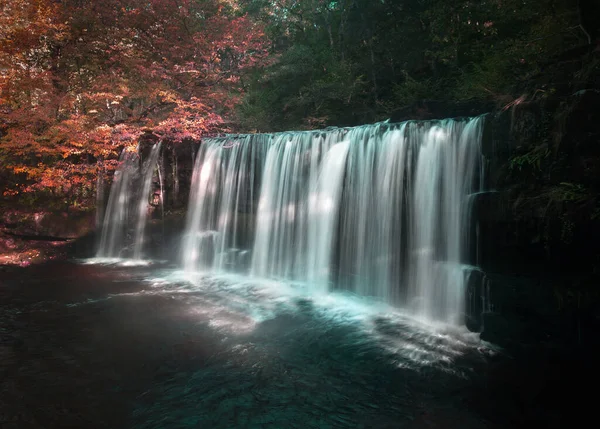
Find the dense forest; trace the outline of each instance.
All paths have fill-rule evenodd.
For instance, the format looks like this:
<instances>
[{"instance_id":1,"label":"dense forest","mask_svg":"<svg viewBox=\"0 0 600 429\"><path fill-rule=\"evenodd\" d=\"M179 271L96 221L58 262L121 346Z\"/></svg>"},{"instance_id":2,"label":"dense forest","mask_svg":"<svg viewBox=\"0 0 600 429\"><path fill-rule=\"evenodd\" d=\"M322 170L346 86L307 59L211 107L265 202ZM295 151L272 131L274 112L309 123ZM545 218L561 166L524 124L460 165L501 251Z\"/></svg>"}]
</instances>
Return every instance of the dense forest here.
<instances>
[{"instance_id":1,"label":"dense forest","mask_svg":"<svg viewBox=\"0 0 600 429\"><path fill-rule=\"evenodd\" d=\"M121 150L136 143L141 134L150 133L174 143L222 132L263 132L354 125L388 119L399 110L426 100L480 105L484 109L507 109L519 103L585 90L599 63L594 52L598 33L597 6L573 0L488 0L484 1L404 0L106 0L99 2L84 0L8 0L1 3L0 18L0 184L5 202L32 204L43 202L60 209L93 207L97 175L111 174ZM575 63L564 74L563 62Z\"/></svg>"}]
</instances>

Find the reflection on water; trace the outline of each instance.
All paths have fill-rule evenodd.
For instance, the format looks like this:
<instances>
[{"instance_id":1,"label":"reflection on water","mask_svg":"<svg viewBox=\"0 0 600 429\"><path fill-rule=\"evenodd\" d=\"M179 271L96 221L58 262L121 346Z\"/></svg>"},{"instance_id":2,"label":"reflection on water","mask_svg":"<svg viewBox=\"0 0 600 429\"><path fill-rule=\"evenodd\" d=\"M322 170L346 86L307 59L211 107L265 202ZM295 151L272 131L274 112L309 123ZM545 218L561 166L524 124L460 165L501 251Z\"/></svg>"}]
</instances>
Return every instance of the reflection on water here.
<instances>
[{"instance_id":1,"label":"reflection on water","mask_svg":"<svg viewBox=\"0 0 600 429\"><path fill-rule=\"evenodd\" d=\"M149 260L139 259L110 258L109 258L96 257L98 258L90 258L79 261L84 264L97 265L95 264L104 265L116 265L125 267L146 266L152 265L153 261Z\"/></svg>"}]
</instances>

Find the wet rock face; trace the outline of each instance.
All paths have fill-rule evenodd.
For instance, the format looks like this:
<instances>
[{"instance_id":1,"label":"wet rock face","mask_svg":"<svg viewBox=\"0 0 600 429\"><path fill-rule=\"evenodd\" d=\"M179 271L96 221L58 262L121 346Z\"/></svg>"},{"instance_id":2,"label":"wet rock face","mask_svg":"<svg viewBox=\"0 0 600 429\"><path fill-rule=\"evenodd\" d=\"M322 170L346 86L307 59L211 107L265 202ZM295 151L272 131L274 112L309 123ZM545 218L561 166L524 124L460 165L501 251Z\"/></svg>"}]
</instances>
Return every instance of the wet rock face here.
<instances>
[{"instance_id":1,"label":"wet rock face","mask_svg":"<svg viewBox=\"0 0 600 429\"><path fill-rule=\"evenodd\" d=\"M468 314L469 327L482 330L482 336L491 341L510 343L559 337L586 342L591 340L590 327L595 325L600 299L595 291L600 270L600 248L597 244L600 237L600 207L597 197L600 191L600 93L595 90L578 91L567 97L519 103L506 110L489 115L481 148L486 159L486 189L491 191L478 197L473 207L479 233L478 265L490 280L486 286L494 306L479 313L480 307L473 308L474 314ZM482 285L470 285L470 294L481 297Z\"/></svg>"},{"instance_id":2,"label":"wet rock face","mask_svg":"<svg viewBox=\"0 0 600 429\"><path fill-rule=\"evenodd\" d=\"M141 162L147 159L153 146L160 142L162 143L158 162L160 174L156 179L154 184L157 194L159 193L162 185L162 190L165 210L169 211L185 209L187 202L193 170L195 156L201 142L189 139L181 141L162 140L160 136L154 134L151 130L147 130L139 139L139 152Z\"/></svg>"},{"instance_id":3,"label":"wet rock face","mask_svg":"<svg viewBox=\"0 0 600 429\"><path fill-rule=\"evenodd\" d=\"M600 90L583 90L574 94L572 103L565 102L563 106L566 110L563 119L564 138L558 141L557 150L566 154L570 162L570 169L566 171L576 181L595 186L600 182Z\"/></svg>"},{"instance_id":4,"label":"wet rock face","mask_svg":"<svg viewBox=\"0 0 600 429\"><path fill-rule=\"evenodd\" d=\"M480 240L490 253L483 263L486 269L492 269L510 254L504 251L509 247L521 256L511 261L511 266L519 260L535 262L534 272L541 264L553 271L557 262L561 261L561 270L579 271L590 267L595 256L586 247L590 233L597 233L595 198L600 189L599 158L600 123L596 106L600 106L600 94L594 91L587 91L581 94L577 93L565 100L546 100L515 105L512 109L490 115L484 137L483 150L487 163L487 189L496 190L476 207L477 216L489 238ZM495 242L490 249L489 241Z\"/></svg>"}]
</instances>

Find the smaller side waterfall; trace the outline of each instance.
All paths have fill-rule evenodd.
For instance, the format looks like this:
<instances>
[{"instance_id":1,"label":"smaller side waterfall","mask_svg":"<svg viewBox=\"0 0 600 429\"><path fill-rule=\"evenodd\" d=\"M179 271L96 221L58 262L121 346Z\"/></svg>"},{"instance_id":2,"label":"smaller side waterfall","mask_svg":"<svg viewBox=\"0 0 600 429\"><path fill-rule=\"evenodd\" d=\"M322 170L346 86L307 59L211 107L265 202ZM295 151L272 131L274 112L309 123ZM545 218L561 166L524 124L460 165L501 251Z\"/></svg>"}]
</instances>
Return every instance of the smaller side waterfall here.
<instances>
[{"instance_id":1,"label":"smaller side waterfall","mask_svg":"<svg viewBox=\"0 0 600 429\"><path fill-rule=\"evenodd\" d=\"M104 215L103 211L104 211L105 190L104 181L104 171L103 166L99 161L98 166L96 185L96 203L95 226L96 229L100 229L103 221Z\"/></svg>"},{"instance_id":2,"label":"smaller side waterfall","mask_svg":"<svg viewBox=\"0 0 600 429\"><path fill-rule=\"evenodd\" d=\"M121 154L119 160L119 166L114 174L109 196L108 204L104 215L100 245L97 253L97 257L104 258L116 258L121 256L121 252L125 245L126 241L126 233L129 216L129 202L132 190L132 184L134 177L137 173L138 158L136 153L125 150Z\"/></svg>"},{"instance_id":3,"label":"smaller side waterfall","mask_svg":"<svg viewBox=\"0 0 600 429\"><path fill-rule=\"evenodd\" d=\"M114 174L109 197L102 224L101 238L97 254L98 258L115 258L132 257L136 259L142 259L145 241L145 234L152 183L160 150L160 143L153 146L148 157L140 168L140 156L137 151L125 149L121 154L119 160L119 166Z\"/></svg>"},{"instance_id":4,"label":"smaller side waterfall","mask_svg":"<svg viewBox=\"0 0 600 429\"><path fill-rule=\"evenodd\" d=\"M138 204L138 208L134 246L133 259L142 259L142 251L145 239L144 234L146 226L149 206L148 199L150 195L152 180L156 167L160 150L161 143L159 142L152 147L149 158L144 163L142 174L142 182L141 193Z\"/></svg>"}]
</instances>

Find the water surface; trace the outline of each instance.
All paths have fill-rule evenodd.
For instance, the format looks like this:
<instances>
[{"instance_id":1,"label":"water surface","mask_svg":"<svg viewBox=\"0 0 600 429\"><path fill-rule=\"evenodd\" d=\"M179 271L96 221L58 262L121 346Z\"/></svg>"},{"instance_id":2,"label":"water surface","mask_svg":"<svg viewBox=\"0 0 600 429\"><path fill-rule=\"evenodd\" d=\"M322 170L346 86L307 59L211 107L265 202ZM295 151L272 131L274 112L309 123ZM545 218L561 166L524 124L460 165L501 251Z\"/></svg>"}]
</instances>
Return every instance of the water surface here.
<instances>
[{"instance_id":1,"label":"water surface","mask_svg":"<svg viewBox=\"0 0 600 429\"><path fill-rule=\"evenodd\" d=\"M196 275L193 279L170 267L156 264L78 263L39 265L0 275L0 427L5 428L448 428L558 427L571 418L560 396L560 377L565 375L565 363L531 354L531 359L514 358L479 340L477 335L459 329L420 323L390 308L350 294L309 295L302 285L227 276Z\"/></svg>"}]
</instances>

